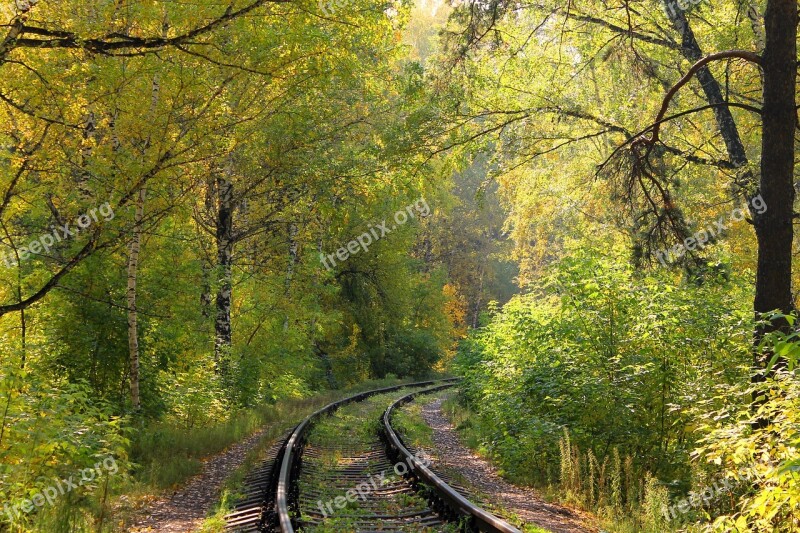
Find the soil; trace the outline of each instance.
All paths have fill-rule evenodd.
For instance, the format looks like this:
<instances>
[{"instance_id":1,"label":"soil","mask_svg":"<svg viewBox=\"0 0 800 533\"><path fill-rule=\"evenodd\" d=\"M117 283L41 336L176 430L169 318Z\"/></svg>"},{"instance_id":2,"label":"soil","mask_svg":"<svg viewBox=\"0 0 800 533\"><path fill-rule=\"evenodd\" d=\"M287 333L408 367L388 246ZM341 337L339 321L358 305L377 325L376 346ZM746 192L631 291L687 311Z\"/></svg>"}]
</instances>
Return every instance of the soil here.
<instances>
[{"instance_id":1,"label":"soil","mask_svg":"<svg viewBox=\"0 0 800 533\"><path fill-rule=\"evenodd\" d=\"M196 531L218 500L221 487L225 479L229 476L243 463L249 452L257 446L267 430L265 429L257 432L221 453L211 457L204 462L201 473L191 478L187 484L167 497L162 498L152 503L138 517L129 531L133 533L185 533Z\"/></svg>"},{"instance_id":2,"label":"soil","mask_svg":"<svg viewBox=\"0 0 800 533\"><path fill-rule=\"evenodd\" d=\"M487 496L491 503L509 513L515 515L525 522L556 533L595 533L598 529L591 526L591 520L578 511L546 502L531 488L516 486L504 480L490 463L462 444L457 433L442 410L443 398L438 398L422 407L422 415L427 424L433 429L434 455L437 459L433 466L434 470L442 469L456 474L465 480L480 493Z\"/></svg>"}]
</instances>

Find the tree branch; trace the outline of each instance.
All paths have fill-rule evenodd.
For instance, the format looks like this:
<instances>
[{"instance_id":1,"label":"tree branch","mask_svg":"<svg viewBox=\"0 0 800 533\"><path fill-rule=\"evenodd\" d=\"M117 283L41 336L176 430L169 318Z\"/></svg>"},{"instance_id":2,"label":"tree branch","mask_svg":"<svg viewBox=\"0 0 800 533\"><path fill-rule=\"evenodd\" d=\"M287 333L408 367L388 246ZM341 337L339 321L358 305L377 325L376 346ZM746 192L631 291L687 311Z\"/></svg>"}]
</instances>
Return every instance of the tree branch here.
<instances>
[{"instance_id":1,"label":"tree branch","mask_svg":"<svg viewBox=\"0 0 800 533\"><path fill-rule=\"evenodd\" d=\"M12 312L20 311L26 309L46 296L58 283L61 278L62 278L94 251L98 236L96 231L83 248L74 256L40 288L32 295L14 304L0 305L0 317Z\"/></svg>"},{"instance_id":2,"label":"tree branch","mask_svg":"<svg viewBox=\"0 0 800 533\"><path fill-rule=\"evenodd\" d=\"M584 22L600 26L620 35L637 39L641 41L665 47L672 50L680 50L681 46L677 43L671 40L664 39L636 31L623 28L599 18L581 14L567 13L567 17L577 21Z\"/></svg>"},{"instance_id":3,"label":"tree branch","mask_svg":"<svg viewBox=\"0 0 800 533\"><path fill-rule=\"evenodd\" d=\"M688 83L700 69L712 62L724 59L735 58L743 59L755 64L761 65L761 57L757 54L753 52L742 50L730 50L706 56L695 63L689 70L668 92L663 101L662 106L656 118L652 131L652 136L648 139L644 139L645 143L652 147L659 139L660 127L663 122L672 100L682 87Z\"/></svg>"},{"instance_id":4,"label":"tree branch","mask_svg":"<svg viewBox=\"0 0 800 533\"><path fill-rule=\"evenodd\" d=\"M646 144L650 144L651 140L643 137L647 132L655 129L666 123L688 115L722 106L741 108L752 112L761 115L761 110L755 107L750 105L732 102L726 102L719 104L708 104L700 107L685 111L663 118L657 122L651 124L630 138L624 143L616 148L612 153L598 168L598 172L602 171L615 156L626 146L630 144L636 144L638 142ZM713 165L723 168L719 162ZM656 141L652 141L652 147ZM673 148L667 151L674 151Z\"/></svg>"},{"instance_id":5,"label":"tree branch","mask_svg":"<svg viewBox=\"0 0 800 533\"><path fill-rule=\"evenodd\" d=\"M224 14L206 24L174 37L135 37L115 31L99 38L84 38L72 32L48 29L24 24L27 17L20 17L12 24L12 28L0 47L0 62L15 47L42 48L58 48L81 49L94 53L112 55L116 51L151 51L171 47L193 44L194 39L210 33L229 22L242 17L267 4L287 4L292 0L255 0L241 9L233 10L232 5L227 8ZM42 38L23 38L23 34L35 35Z\"/></svg>"}]
</instances>

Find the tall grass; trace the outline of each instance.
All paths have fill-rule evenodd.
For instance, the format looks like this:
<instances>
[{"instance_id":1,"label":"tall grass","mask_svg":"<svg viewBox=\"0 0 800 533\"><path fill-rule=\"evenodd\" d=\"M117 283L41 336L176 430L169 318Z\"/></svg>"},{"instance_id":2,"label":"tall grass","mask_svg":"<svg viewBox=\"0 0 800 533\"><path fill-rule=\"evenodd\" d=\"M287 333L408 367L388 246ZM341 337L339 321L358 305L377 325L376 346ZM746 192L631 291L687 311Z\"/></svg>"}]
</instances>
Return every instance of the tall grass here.
<instances>
[{"instance_id":1,"label":"tall grass","mask_svg":"<svg viewBox=\"0 0 800 533\"><path fill-rule=\"evenodd\" d=\"M132 460L137 466L134 476L136 480L155 489L163 489L175 486L200 471L202 464L202 459L221 451L249 436L263 426L288 421L297 412L302 412L306 404L314 404L314 399L281 402L273 406L266 406L239 412L227 420L215 426L187 428L175 426L165 422L158 422L142 428L135 437L132 444L131 455Z\"/></svg>"},{"instance_id":2,"label":"tall grass","mask_svg":"<svg viewBox=\"0 0 800 533\"><path fill-rule=\"evenodd\" d=\"M278 433L298 423L301 419L320 407L344 397L363 391L411 382L417 380L388 378L381 380L369 380L347 389L328 391L307 398L282 400L273 405L262 406L233 414L228 420L212 426L188 428L175 426L165 422L154 423L142 428L134 438L131 451L132 461L138 465L133 477L139 482L156 490L162 490L182 483L200 471L203 459L222 451L252 434L260 428L268 426L277 428Z\"/></svg>"},{"instance_id":3,"label":"tall grass","mask_svg":"<svg viewBox=\"0 0 800 533\"><path fill-rule=\"evenodd\" d=\"M565 428L559 447L561 476L557 486L548 488L558 499L594 513L607 525L606 530L621 533L635 532L646 533L664 533L671 530L662 513L669 503L669 491L655 478L647 472L637 472L633 467L633 458L629 456L622 458L616 448L600 461L591 449L584 453L571 441L569 433Z\"/></svg>"},{"instance_id":4,"label":"tall grass","mask_svg":"<svg viewBox=\"0 0 800 533\"><path fill-rule=\"evenodd\" d=\"M203 460L221 452L263 428L264 435L247 456L246 462L223 488L223 494L215 509L219 518L225 512L226 502L235 491L236 480L242 478L247 467L253 464L259 452L267 447L272 441L313 411L331 402L362 391L418 381L390 378L363 382L347 389L326 391L307 398L282 400L274 404L232 413L228 419L215 424L189 427L162 421L142 423L131 432L130 459L135 466L133 472L121 472L111 479L111 484L78 494L69 494L54 505L45 507L13 524L0 524L0 533L112 533L129 531L131 521L158 496L183 484L202 469Z\"/></svg>"},{"instance_id":5,"label":"tall grass","mask_svg":"<svg viewBox=\"0 0 800 533\"><path fill-rule=\"evenodd\" d=\"M559 476L550 483L536 483L540 476L517 470L501 457L496 457L505 469L499 469L501 474L513 482L535 487L543 498L593 513L602 526L602 530L611 533L665 533L676 530L664 519L664 511L669 501L669 492L659 481L646 472L636 471L632 457L622 455L614 448L601 461L592 450L582 451L572 440L568 431L564 430L559 446ZM484 444L491 435L481 423L480 417L462 404L455 395L443 402L443 411L458 431L463 443L491 460L492 455Z\"/></svg>"}]
</instances>

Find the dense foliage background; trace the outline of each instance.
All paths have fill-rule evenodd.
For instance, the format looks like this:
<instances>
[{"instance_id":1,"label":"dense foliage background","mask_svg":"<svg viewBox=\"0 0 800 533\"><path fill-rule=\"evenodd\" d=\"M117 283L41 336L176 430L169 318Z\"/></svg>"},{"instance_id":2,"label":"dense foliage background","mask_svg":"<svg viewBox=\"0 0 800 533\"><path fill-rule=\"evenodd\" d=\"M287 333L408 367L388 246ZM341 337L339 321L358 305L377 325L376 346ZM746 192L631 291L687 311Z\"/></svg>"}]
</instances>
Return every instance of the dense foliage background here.
<instances>
[{"instance_id":1,"label":"dense foliage background","mask_svg":"<svg viewBox=\"0 0 800 533\"><path fill-rule=\"evenodd\" d=\"M762 79L773 74L759 56L768 44L764 1L686 3L686 8L653 0L597 2L405 1L316 2L312 0L150 1L17 0L0 6L0 531L123 531L138 499L185 481L204 458L268 423L285 424L326 394L373 379L412 379L450 370L465 375L460 417L465 436L514 479L597 513L607 530L795 531L799 530L797 341L789 309L779 309L780 331L770 331L753 312L754 285L766 278L757 252L769 240L752 232L779 207L792 216L793 196L761 198ZM115 475L99 475L50 505L19 511L26 500L113 456ZM739 50L696 69L665 108L668 116L654 127L666 94L704 54ZM702 232L706 236L693 252L661 262L666 250ZM779 364L751 387L753 355ZM695 496L729 478L737 480L707 499ZM368 249L357 240L371 233Z\"/></svg>"}]
</instances>

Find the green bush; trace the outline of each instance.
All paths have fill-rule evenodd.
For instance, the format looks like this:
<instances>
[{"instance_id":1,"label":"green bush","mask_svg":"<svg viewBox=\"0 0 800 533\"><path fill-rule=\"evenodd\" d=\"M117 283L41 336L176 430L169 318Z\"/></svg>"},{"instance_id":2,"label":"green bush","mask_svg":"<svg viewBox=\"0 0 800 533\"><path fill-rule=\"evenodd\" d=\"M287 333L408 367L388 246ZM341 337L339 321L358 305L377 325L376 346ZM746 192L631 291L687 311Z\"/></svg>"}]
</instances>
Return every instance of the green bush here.
<instances>
[{"instance_id":1,"label":"green bush","mask_svg":"<svg viewBox=\"0 0 800 533\"><path fill-rule=\"evenodd\" d=\"M706 532L721 532L788 533L800 530L800 460L797 453L800 448L800 381L795 370L800 347L797 333L788 337L776 335L768 340L789 364L768 377L765 382L750 386L716 387L717 396L728 400L730 406L706 413L708 422L698 429L705 435L694 455L698 468L694 491L698 494L706 494L707 498L700 498L697 515L706 523L700 529ZM757 398L755 411L750 404L751 398Z\"/></svg>"},{"instance_id":2,"label":"green bush","mask_svg":"<svg viewBox=\"0 0 800 533\"><path fill-rule=\"evenodd\" d=\"M394 333L388 341L386 350L387 354L382 370L384 372L402 377L423 378L429 374L434 365L442 357L439 339L429 331L421 329L407 329Z\"/></svg>"},{"instance_id":3,"label":"green bush","mask_svg":"<svg viewBox=\"0 0 800 533\"><path fill-rule=\"evenodd\" d=\"M712 384L746 382L751 326L743 282L721 279L701 285L677 285L667 272L640 275L622 259L582 251L556 265L528 294L513 299L489 324L463 343L456 361L457 370L465 376L463 399L479 416L484 445L511 477L529 483L556 484L561 481L559 444L566 427L575 447L594 457L598 465L611 464L616 449L622 458L632 456L634 477L643 480L647 472L669 482L669 489L676 494L689 489L691 476L690 454L696 443L695 429L699 421L689 408L702 400L721 407L725 399L714 398ZM622 501L635 491L619 488Z\"/></svg>"},{"instance_id":4,"label":"green bush","mask_svg":"<svg viewBox=\"0 0 800 533\"><path fill-rule=\"evenodd\" d=\"M20 528L33 524L49 524L41 530L56 531L69 531L70 524L90 520L102 515L109 491L123 484L130 468L127 451L128 441L123 424L124 420L113 416L111 405L92 399L92 390L88 384L41 378L42 373L7 362L0 366L0 503L0 528L11 523ZM53 487L58 488L58 494L53 493ZM63 481L74 481L74 485Z\"/></svg>"}]
</instances>

